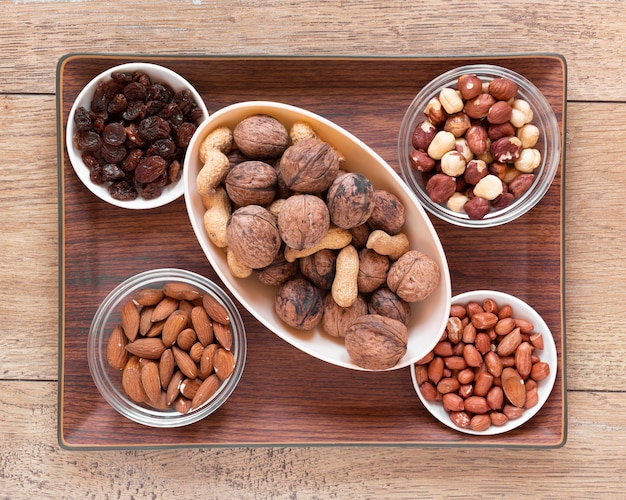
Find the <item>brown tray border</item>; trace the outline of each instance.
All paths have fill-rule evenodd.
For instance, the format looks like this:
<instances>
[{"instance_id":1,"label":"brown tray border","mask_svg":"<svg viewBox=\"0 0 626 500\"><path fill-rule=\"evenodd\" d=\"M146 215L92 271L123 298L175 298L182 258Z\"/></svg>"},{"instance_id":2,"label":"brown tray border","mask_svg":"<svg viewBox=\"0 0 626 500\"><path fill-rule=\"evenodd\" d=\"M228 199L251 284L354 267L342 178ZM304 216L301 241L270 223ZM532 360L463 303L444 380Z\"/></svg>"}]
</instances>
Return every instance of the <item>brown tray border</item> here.
<instances>
[{"instance_id":1,"label":"brown tray border","mask_svg":"<svg viewBox=\"0 0 626 500\"><path fill-rule=\"evenodd\" d=\"M565 152L565 138L567 110L567 66L565 58L559 54L551 53L439 56L269 56L252 55L248 56L214 55L207 56L185 55L153 55L84 53L71 53L62 57L57 64L57 144L59 204L59 359L58 402L59 406L58 439L60 447L71 450L192 448L204 447L327 446L392 446L425 447L475 447L558 448L565 445L567 438L567 402L565 328L564 253L565 230L564 226ZM65 192L64 175L67 161L64 149L64 122L66 118L63 108L63 89L62 72L66 63L78 58L109 59L117 64L127 61L167 62L181 60L207 62L212 60L267 61L295 60L302 61L340 61L344 60L379 61L441 61L445 63L471 64L485 62L497 64L499 60L531 59L542 58L559 60L563 71L562 108L561 122L562 132L562 146L560 173L560 274L560 298L559 309L561 332L557 344L561 351L561 375L557 378L556 391L558 383L562 392L561 431L558 439L549 443L529 443L525 435L520 435L518 441L508 442L495 442L498 438L484 441L474 441L470 436L454 433L451 440L416 441L392 440L386 442L341 440L337 442L296 440L283 442L238 442L218 443L196 442L192 439L163 445L154 443L159 440L152 439L152 444L105 445L101 444L73 445L66 441L63 432L63 406L65 363L65 284L66 272L65 249ZM433 419L433 425L441 425Z\"/></svg>"}]
</instances>

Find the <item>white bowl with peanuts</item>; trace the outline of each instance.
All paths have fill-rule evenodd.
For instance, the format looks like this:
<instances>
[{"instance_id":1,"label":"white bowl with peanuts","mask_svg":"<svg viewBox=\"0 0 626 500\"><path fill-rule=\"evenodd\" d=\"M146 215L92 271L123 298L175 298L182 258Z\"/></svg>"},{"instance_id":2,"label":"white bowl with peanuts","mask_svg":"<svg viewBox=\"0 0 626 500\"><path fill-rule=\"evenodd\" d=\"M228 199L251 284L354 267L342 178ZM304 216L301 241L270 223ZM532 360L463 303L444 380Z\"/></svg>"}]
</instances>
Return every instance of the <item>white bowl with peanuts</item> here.
<instances>
[{"instance_id":1,"label":"white bowl with peanuts","mask_svg":"<svg viewBox=\"0 0 626 500\"><path fill-rule=\"evenodd\" d=\"M492 435L504 433L520 427L536 415L548 399L555 383L557 371L557 350L551 331L539 313L527 303L512 295L494 290L475 290L452 297L449 319L440 341L428 355L414 364L411 369L412 382L419 398L428 411L443 424L457 431L477 435Z\"/></svg>"},{"instance_id":2,"label":"white bowl with peanuts","mask_svg":"<svg viewBox=\"0 0 626 500\"><path fill-rule=\"evenodd\" d=\"M451 289L448 265L438 235L413 193L387 163L364 143L331 121L304 109L276 102L257 101L234 104L217 111L199 127L190 144L184 166L185 201L192 226L204 253L220 278L238 300L262 324L285 341L320 360L349 369L377 371L403 368L420 359L434 347L448 317ZM369 287L366 293L356 284L360 261L357 257L371 235L370 251L378 239L388 272L382 275L381 288L391 287L401 298L402 318L387 319L369 313L367 302L373 293ZM397 228L374 231L370 226L375 214L373 198L380 199L382 192L398 206ZM304 270L303 259L311 260L322 254L333 263L332 280L325 289ZM329 182L310 170L303 176L298 162L304 157L314 156L309 149L297 152L306 143L325 159L314 167L330 177ZM336 320L348 309L365 320L330 329L329 301ZM345 197L336 195L335 182L358 192L359 209L346 210ZM425 275L421 277L408 271L411 263L419 263ZM384 346L377 344L377 337L391 340ZM268 273L280 261L280 273ZM365 336L369 344L364 348L360 342ZM300 219L287 217L296 213L303 215ZM357 237L357 225L363 232ZM281 211L288 203L292 208ZM276 145L280 152L270 151Z\"/></svg>"}]
</instances>

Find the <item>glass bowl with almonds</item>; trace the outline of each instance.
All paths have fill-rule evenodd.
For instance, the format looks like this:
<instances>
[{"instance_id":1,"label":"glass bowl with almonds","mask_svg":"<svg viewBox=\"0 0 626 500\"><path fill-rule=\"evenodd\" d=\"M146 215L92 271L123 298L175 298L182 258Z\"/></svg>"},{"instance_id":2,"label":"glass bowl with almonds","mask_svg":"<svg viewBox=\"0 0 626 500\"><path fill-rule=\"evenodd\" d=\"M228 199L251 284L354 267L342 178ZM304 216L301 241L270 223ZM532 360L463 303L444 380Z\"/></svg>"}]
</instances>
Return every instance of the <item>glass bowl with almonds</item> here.
<instances>
[{"instance_id":1,"label":"glass bowl with almonds","mask_svg":"<svg viewBox=\"0 0 626 500\"><path fill-rule=\"evenodd\" d=\"M210 280L200 275L183 269L164 268L142 272L127 279L112 290L98 308L92 322L88 339L88 364L94 382L102 397L120 414L138 423L148 426L162 428L180 427L194 423L210 415L226 402L237 386L244 369L247 347L244 323L235 304L223 290Z\"/></svg>"}]
</instances>

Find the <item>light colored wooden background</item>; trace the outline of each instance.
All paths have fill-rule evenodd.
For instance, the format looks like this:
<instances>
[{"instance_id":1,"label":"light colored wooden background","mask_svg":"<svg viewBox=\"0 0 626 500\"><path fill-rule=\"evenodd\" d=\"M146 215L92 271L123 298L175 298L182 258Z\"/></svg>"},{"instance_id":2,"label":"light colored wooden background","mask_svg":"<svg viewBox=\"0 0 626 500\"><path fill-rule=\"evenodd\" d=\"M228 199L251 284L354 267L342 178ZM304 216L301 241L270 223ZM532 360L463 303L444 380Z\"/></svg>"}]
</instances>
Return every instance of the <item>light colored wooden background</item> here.
<instances>
[{"instance_id":1,"label":"light colored wooden background","mask_svg":"<svg viewBox=\"0 0 626 500\"><path fill-rule=\"evenodd\" d=\"M616 497L623 493L622 478L626 465L626 279L625 275L626 199L623 149L626 142L626 64L622 52L626 35L625 2L614 0L439 2L353 0L333 1L223 0L129 1L4 0L0 2L0 151L1 155L0 214L0 498L298 498L521 497L563 498ZM568 65L568 100L565 187L565 295L569 435L565 447L552 450L401 448L392 447L205 449L87 452L65 451L57 443L58 233L55 80L57 60L68 52L267 55L446 55L554 52L565 55Z\"/></svg>"}]
</instances>

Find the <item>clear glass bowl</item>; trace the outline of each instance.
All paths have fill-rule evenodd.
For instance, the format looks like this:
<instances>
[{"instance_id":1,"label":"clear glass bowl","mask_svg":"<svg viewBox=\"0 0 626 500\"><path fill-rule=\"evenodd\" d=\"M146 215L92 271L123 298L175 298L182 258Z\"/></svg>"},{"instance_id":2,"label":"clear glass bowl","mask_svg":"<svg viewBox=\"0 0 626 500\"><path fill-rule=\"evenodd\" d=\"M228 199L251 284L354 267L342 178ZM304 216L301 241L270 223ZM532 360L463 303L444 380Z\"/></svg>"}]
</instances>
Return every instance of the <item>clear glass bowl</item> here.
<instances>
[{"instance_id":1,"label":"clear glass bowl","mask_svg":"<svg viewBox=\"0 0 626 500\"><path fill-rule=\"evenodd\" d=\"M511 222L530 210L539 202L551 186L559 166L561 157L561 133L555 114L545 97L535 85L523 76L507 68L485 64L463 66L451 70L435 78L420 91L409 106L402 120L398 141L398 154L402 177L414 191L421 203L427 211L445 221L462 227L491 227ZM519 86L516 98L524 99L529 103L534 115L532 123L539 127L540 135L536 147L541 153L541 163L534 172L536 176L533 184L527 192L508 206L499 210L492 209L482 220L470 219L466 213L453 211L442 204L433 202L426 192L422 173L414 170L410 164L409 157L413 150L412 137L415 127L425 120L424 110L431 98L438 96L443 87L455 88L458 77L465 74L473 74L479 77L485 84L496 78L503 77L509 78Z\"/></svg>"},{"instance_id":2,"label":"clear glass bowl","mask_svg":"<svg viewBox=\"0 0 626 500\"><path fill-rule=\"evenodd\" d=\"M183 269L163 268L148 271L132 276L113 289L100 305L93 319L88 338L88 364L93 379L98 390L105 400L120 414L143 425L161 428L170 428L188 425L203 419L217 410L229 397L235 389L243 372L246 358L247 346L244 323L235 304L223 290L210 280L198 274ZM178 282L192 285L202 292L212 295L228 312L233 333L233 343L231 351L235 358L235 368L230 377L223 381L211 399L197 409L183 415L175 410L157 410L145 405L137 404L126 395L122 387L122 372L111 367L107 361L107 343L112 330L121 320L121 310L124 304L129 301L137 290L145 288L159 288L167 282Z\"/></svg>"}]
</instances>

